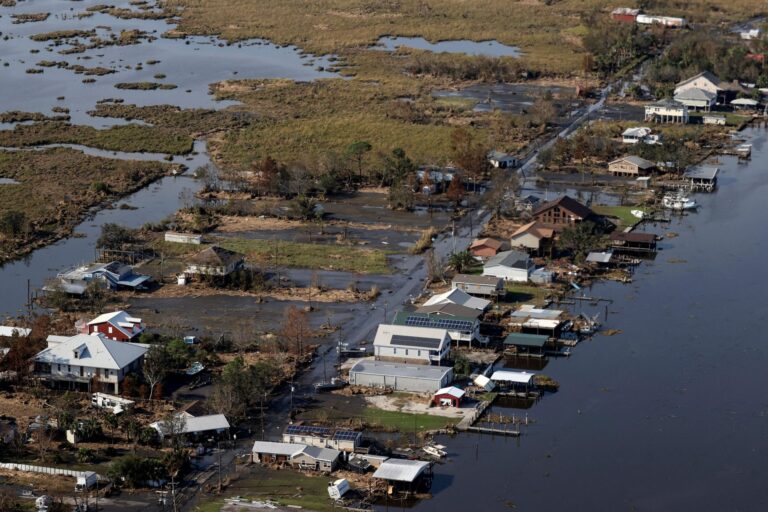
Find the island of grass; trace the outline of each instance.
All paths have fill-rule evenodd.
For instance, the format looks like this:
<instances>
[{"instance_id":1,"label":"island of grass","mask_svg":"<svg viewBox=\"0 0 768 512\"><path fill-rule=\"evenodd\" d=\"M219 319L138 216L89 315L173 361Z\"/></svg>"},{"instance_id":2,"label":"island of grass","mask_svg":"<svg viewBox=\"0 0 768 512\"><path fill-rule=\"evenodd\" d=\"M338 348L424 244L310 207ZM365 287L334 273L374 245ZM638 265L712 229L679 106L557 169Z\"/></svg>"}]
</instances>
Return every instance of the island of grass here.
<instances>
[{"instance_id":1,"label":"island of grass","mask_svg":"<svg viewBox=\"0 0 768 512\"><path fill-rule=\"evenodd\" d=\"M39 247L68 235L71 231L84 217L91 208L124 196L142 188L162 176L180 168L176 165L143 161L125 161L88 156L81 152L65 148L57 148L43 151L0 151L0 177L10 179L15 183L0 185L0 217L3 221L0 236L0 263L17 258Z\"/></svg>"},{"instance_id":2,"label":"island of grass","mask_svg":"<svg viewBox=\"0 0 768 512\"><path fill-rule=\"evenodd\" d=\"M37 34L30 36L32 40L40 42L47 41L59 41L69 39L94 37L96 34L95 30L63 30Z\"/></svg>"},{"instance_id":3,"label":"island of grass","mask_svg":"<svg viewBox=\"0 0 768 512\"><path fill-rule=\"evenodd\" d=\"M9 147L26 147L57 143L76 144L112 151L161 153L179 155L190 153L193 147L193 138L183 131L140 125L120 125L101 130L89 126L73 125L63 122L40 122L30 125L18 125L12 130L0 131L0 146Z\"/></svg>"},{"instance_id":4,"label":"island of grass","mask_svg":"<svg viewBox=\"0 0 768 512\"><path fill-rule=\"evenodd\" d=\"M114 87L118 89L133 90L172 90L177 88L178 86L174 84L166 84L155 82L136 82L128 83L122 82L114 85Z\"/></svg>"}]
</instances>

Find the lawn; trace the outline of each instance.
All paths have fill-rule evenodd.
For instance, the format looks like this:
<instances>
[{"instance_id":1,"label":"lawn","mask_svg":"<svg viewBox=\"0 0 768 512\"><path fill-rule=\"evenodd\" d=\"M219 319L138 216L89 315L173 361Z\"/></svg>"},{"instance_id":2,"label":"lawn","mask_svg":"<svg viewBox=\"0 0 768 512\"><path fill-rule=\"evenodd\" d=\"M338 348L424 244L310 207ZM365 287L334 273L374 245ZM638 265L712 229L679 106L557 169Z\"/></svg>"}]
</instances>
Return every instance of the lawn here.
<instances>
[{"instance_id":1,"label":"lawn","mask_svg":"<svg viewBox=\"0 0 768 512\"><path fill-rule=\"evenodd\" d=\"M506 303L533 303L539 305L543 304L544 300L550 293L550 290L532 285L508 282L504 285L507 292Z\"/></svg>"},{"instance_id":2,"label":"lawn","mask_svg":"<svg viewBox=\"0 0 768 512\"><path fill-rule=\"evenodd\" d=\"M629 227L635 224L640 220L631 213L632 210L639 210L644 211L643 208L635 206L618 206L596 205L592 205L591 208L594 212L608 217L612 217L618 219L620 223L619 228Z\"/></svg>"},{"instance_id":3,"label":"lawn","mask_svg":"<svg viewBox=\"0 0 768 512\"><path fill-rule=\"evenodd\" d=\"M389 274L391 270L388 265L386 251L375 249L366 249L344 246L252 239L230 238L222 238L217 241L224 248L245 254L250 263L256 263L265 266L274 266L330 270L344 271L368 274Z\"/></svg>"},{"instance_id":4,"label":"lawn","mask_svg":"<svg viewBox=\"0 0 768 512\"><path fill-rule=\"evenodd\" d=\"M455 418L423 414L414 414L385 410L366 406L363 410L363 418L370 426L378 426L390 430L394 430L404 433L409 432L441 429L459 422L459 418Z\"/></svg>"},{"instance_id":5,"label":"lawn","mask_svg":"<svg viewBox=\"0 0 768 512\"><path fill-rule=\"evenodd\" d=\"M252 475L242 476L228 487L227 494L253 500L272 500L283 506L297 507L318 512L323 512L336 510L328 496L327 491L328 479L322 476L311 477L289 469L281 470L273 470L259 467L254 469ZM224 504L223 499L218 498L214 500L200 504L195 510L199 512L218 512Z\"/></svg>"}]
</instances>

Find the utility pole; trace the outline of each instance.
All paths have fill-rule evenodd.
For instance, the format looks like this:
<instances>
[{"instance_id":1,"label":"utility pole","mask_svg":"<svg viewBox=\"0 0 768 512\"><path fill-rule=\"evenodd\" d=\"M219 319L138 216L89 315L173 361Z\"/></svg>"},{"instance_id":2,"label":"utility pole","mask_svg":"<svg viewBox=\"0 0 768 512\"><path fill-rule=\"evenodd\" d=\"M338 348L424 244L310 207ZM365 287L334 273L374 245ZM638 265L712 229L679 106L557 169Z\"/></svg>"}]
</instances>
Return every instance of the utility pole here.
<instances>
[{"instance_id":1,"label":"utility pole","mask_svg":"<svg viewBox=\"0 0 768 512\"><path fill-rule=\"evenodd\" d=\"M221 442L217 440L218 456L218 491L220 495L222 489L221 470L222 472L221 463Z\"/></svg>"}]
</instances>

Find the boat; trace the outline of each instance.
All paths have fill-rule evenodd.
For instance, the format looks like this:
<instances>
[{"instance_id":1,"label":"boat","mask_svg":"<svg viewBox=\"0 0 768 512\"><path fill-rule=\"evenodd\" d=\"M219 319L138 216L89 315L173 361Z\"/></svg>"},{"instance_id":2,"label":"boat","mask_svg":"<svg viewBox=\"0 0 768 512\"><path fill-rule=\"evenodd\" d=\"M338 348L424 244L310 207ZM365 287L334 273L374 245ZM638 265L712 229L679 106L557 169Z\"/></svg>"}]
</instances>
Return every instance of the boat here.
<instances>
[{"instance_id":1,"label":"boat","mask_svg":"<svg viewBox=\"0 0 768 512\"><path fill-rule=\"evenodd\" d=\"M634 209L629 212L633 215L633 216L639 219L643 219L645 215L645 212L641 210Z\"/></svg>"},{"instance_id":2,"label":"boat","mask_svg":"<svg viewBox=\"0 0 768 512\"><path fill-rule=\"evenodd\" d=\"M665 195L662 199L662 204L665 208L679 211L695 209L698 205L695 200L693 200L681 193L674 194Z\"/></svg>"},{"instance_id":3,"label":"boat","mask_svg":"<svg viewBox=\"0 0 768 512\"><path fill-rule=\"evenodd\" d=\"M447 456L446 446L439 444L430 443L421 448L422 450L429 455L439 458L443 458Z\"/></svg>"},{"instance_id":4,"label":"boat","mask_svg":"<svg viewBox=\"0 0 768 512\"><path fill-rule=\"evenodd\" d=\"M314 384L314 388L316 392L331 391L331 390L340 389L346 386L348 382L342 379L334 377L330 382L322 382Z\"/></svg>"}]
</instances>

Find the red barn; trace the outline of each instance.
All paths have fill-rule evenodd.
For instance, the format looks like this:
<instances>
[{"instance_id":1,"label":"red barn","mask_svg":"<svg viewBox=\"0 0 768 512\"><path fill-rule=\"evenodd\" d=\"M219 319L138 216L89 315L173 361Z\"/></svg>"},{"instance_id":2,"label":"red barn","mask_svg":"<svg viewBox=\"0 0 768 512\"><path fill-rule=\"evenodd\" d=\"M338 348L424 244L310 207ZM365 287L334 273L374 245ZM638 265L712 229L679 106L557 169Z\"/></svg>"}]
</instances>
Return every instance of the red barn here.
<instances>
[{"instance_id":1,"label":"red barn","mask_svg":"<svg viewBox=\"0 0 768 512\"><path fill-rule=\"evenodd\" d=\"M611 18L616 21L627 23L635 23L638 15L640 11L639 9L626 8L626 7L615 8L611 13Z\"/></svg>"},{"instance_id":2,"label":"red barn","mask_svg":"<svg viewBox=\"0 0 768 512\"><path fill-rule=\"evenodd\" d=\"M461 401L466 391L454 386L449 387L441 388L433 395L433 404L436 406L445 406L460 407Z\"/></svg>"},{"instance_id":3,"label":"red barn","mask_svg":"<svg viewBox=\"0 0 768 512\"><path fill-rule=\"evenodd\" d=\"M126 311L117 311L115 312L102 314L87 324L88 330L88 334L95 334L99 333L112 340L119 341L130 341L139 336L144 330L141 319L130 316Z\"/></svg>"}]
</instances>

